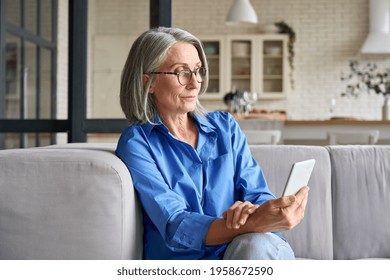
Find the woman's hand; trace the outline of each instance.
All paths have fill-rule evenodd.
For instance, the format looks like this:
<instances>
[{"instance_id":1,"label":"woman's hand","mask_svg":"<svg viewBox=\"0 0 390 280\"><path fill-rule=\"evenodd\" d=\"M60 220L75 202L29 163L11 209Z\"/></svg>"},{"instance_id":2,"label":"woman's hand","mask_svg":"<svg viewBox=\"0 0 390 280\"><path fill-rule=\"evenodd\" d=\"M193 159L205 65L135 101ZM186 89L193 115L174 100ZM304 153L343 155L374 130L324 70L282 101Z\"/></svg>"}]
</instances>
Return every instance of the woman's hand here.
<instances>
[{"instance_id":1,"label":"woman's hand","mask_svg":"<svg viewBox=\"0 0 390 280\"><path fill-rule=\"evenodd\" d=\"M239 201L236 201L230 208L223 213L223 217L226 221L226 227L229 229L238 229L245 224L249 216L255 212L255 211L259 206L260 205L255 205L247 201L243 202Z\"/></svg>"},{"instance_id":2,"label":"woman's hand","mask_svg":"<svg viewBox=\"0 0 390 280\"><path fill-rule=\"evenodd\" d=\"M244 202L238 201L231 206L228 210L223 213L223 219L215 219L210 227L206 237L206 245L216 245L229 242L235 237L241 234L252 232L270 232L283 231L291 229L301 222L303 218L308 198L309 187L304 187L295 194L268 201L261 205L254 205L249 202Z\"/></svg>"},{"instance_id":3,"label":"woman's hand","mask_svg":"<svg viewBox=\"0 0 390 280\"><path fill-rule=\"evenodd\" d=\"M287 196L272 200L266 202L257 208L253 214L249 218L247 224L253 231L260 232L272 232L290 230L300 223L303 218L308 198L308 193L309 189L307 186L300 189L295 195Z\"/></svg>"}]
</instances>

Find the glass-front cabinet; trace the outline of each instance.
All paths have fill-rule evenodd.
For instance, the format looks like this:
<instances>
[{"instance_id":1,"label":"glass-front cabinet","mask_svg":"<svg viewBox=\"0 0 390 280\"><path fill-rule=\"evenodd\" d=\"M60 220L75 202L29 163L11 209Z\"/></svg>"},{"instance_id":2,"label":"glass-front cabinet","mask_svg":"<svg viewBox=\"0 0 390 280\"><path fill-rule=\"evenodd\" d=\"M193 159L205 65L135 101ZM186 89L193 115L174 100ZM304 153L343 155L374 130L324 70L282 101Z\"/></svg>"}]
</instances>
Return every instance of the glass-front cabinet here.
<instances>
[{"instance_id":1,"label":"glass-front cabinet","mask_svg":"<svg viewBox=\"0 0 390 280\"><path fill-rule=\"evenodd\" d=\"M255 79L253 78L256 70L256 60L254 56L254 51L256 48L256 44L255 37L251 38L246 37L237 35L228 37L228 65L227 67L228 71L227 75L228 79L228 90L242 92L246 91L251 92L255 91Z\"/></svg>"},{"instance_id":2,"label":"glass-front cabinet","mask_svg":"<svg viewBox=\"0 0 390 280\"><path fill-rule=\"evenodd\" d=\"M276 99L285 98L289 88L289 75L287 46L288 36L283 34L271 34L241 35L229 35L218 37L212 36L210 37L200 36L204 46L209 66L210 81L208 91L200 98L207 99L222 99L227 92L235 91L242 92L257 93L258 99Z\"/></svg>"},{"instance_id":3,"label":"glass-front cabinet","mask_svg":"<svg viewBox=\"0 0 390 280\"><path fill-rule=\"evenodd\" d=\"M289 76L288 74L289 70L288 65L287 43L288 37L284 35L269 34L271 35L265 35L260 38L260 47L259 49L261 53L260 58L260 72L258 77L260 90L259 93L260 98L284 98L289 89L289 85L288 80Z\"/></svg>"},{"instance_id":4,"label":"glass-front cabinet","mask_svg":"<svg viewBox=\"0 0 390 280\"><path fill-rule=\"evenodd\" d=\"M202 36L202 41L207 60L209 72L209 84L207 92L201 98L208 99L219 99L223 94L225 90L224 86L226 82L225 82L224 78L225 60L225 51L224 36L212 36L208 37L206 36Z\"/></svg>"}]
</instances>

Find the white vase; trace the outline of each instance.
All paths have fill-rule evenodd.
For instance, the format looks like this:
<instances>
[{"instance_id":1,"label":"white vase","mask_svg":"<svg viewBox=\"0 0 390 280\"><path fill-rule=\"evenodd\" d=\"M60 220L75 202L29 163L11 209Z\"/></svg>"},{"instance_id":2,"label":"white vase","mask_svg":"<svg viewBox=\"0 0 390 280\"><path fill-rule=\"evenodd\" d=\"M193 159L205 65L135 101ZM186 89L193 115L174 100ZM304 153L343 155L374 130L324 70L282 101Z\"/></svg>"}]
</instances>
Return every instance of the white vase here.
<instances>
[{"instance_id":1,"label":"white vase","mask_svg":"<svg viewBox=\"0 0 390 280\"><path fill-rule=\"evenodd\" d=\"M385 120L390 120L390 96L387 96L386 94L384 102L382 109L382 119Z\"/></svg>"}]
</instances>

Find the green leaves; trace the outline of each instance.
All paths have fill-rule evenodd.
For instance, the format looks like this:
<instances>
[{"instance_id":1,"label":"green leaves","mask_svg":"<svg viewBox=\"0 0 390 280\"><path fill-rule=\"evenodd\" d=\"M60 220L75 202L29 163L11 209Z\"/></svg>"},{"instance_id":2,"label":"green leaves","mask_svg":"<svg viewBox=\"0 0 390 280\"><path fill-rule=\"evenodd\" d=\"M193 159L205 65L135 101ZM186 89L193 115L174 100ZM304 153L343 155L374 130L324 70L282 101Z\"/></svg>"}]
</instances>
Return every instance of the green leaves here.
<instances>
[{"instance_id":1,"label":"green leaves","mask_svg":"<svg viewBox=\"0 0 390 280\"><path fill-rule=\"evenodd\" d=\"M340 94L342 96L353 97L357 98L362 92L368 92L366 93L374 92L377 94L390 95L390 69L387 68L381 69L374 63L369 63L362 65L356 60L351 60L349 63L350 73L346 75L343 72L341 76L341 81L346 82L346 90Z\"/></svg>"}]
</instances>

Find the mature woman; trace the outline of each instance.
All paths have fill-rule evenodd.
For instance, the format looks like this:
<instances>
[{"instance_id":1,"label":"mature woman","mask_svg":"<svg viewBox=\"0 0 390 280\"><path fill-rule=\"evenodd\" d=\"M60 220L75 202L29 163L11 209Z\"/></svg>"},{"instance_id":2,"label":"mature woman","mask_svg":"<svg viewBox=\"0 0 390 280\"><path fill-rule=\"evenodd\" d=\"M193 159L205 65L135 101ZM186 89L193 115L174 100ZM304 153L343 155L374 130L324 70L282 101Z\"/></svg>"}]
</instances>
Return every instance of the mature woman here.
<instances>
[{"instance_id":1,"label":"mature woman","mask_svg":"<svg viewBox=\"0 0 390 280\"><path fill-rule=\"evenodd\" d=\"M128 167L144 211L144 259L294 259L294 254L288 243L276 232L290 229L297 225L303 217L307 201L308 187L302 188L296 195L276 199L270 192L262 171L251 155L245 137L235 120L229 113L221 112L206 113L199 102L199 95L206 91L208 83L207 61L200 41L190 33L176 28L156 28L143 33L133 44L122 73L120 100L123 111L130 125L121 135L116 152Z\"/></svg>"}]
</instances>

